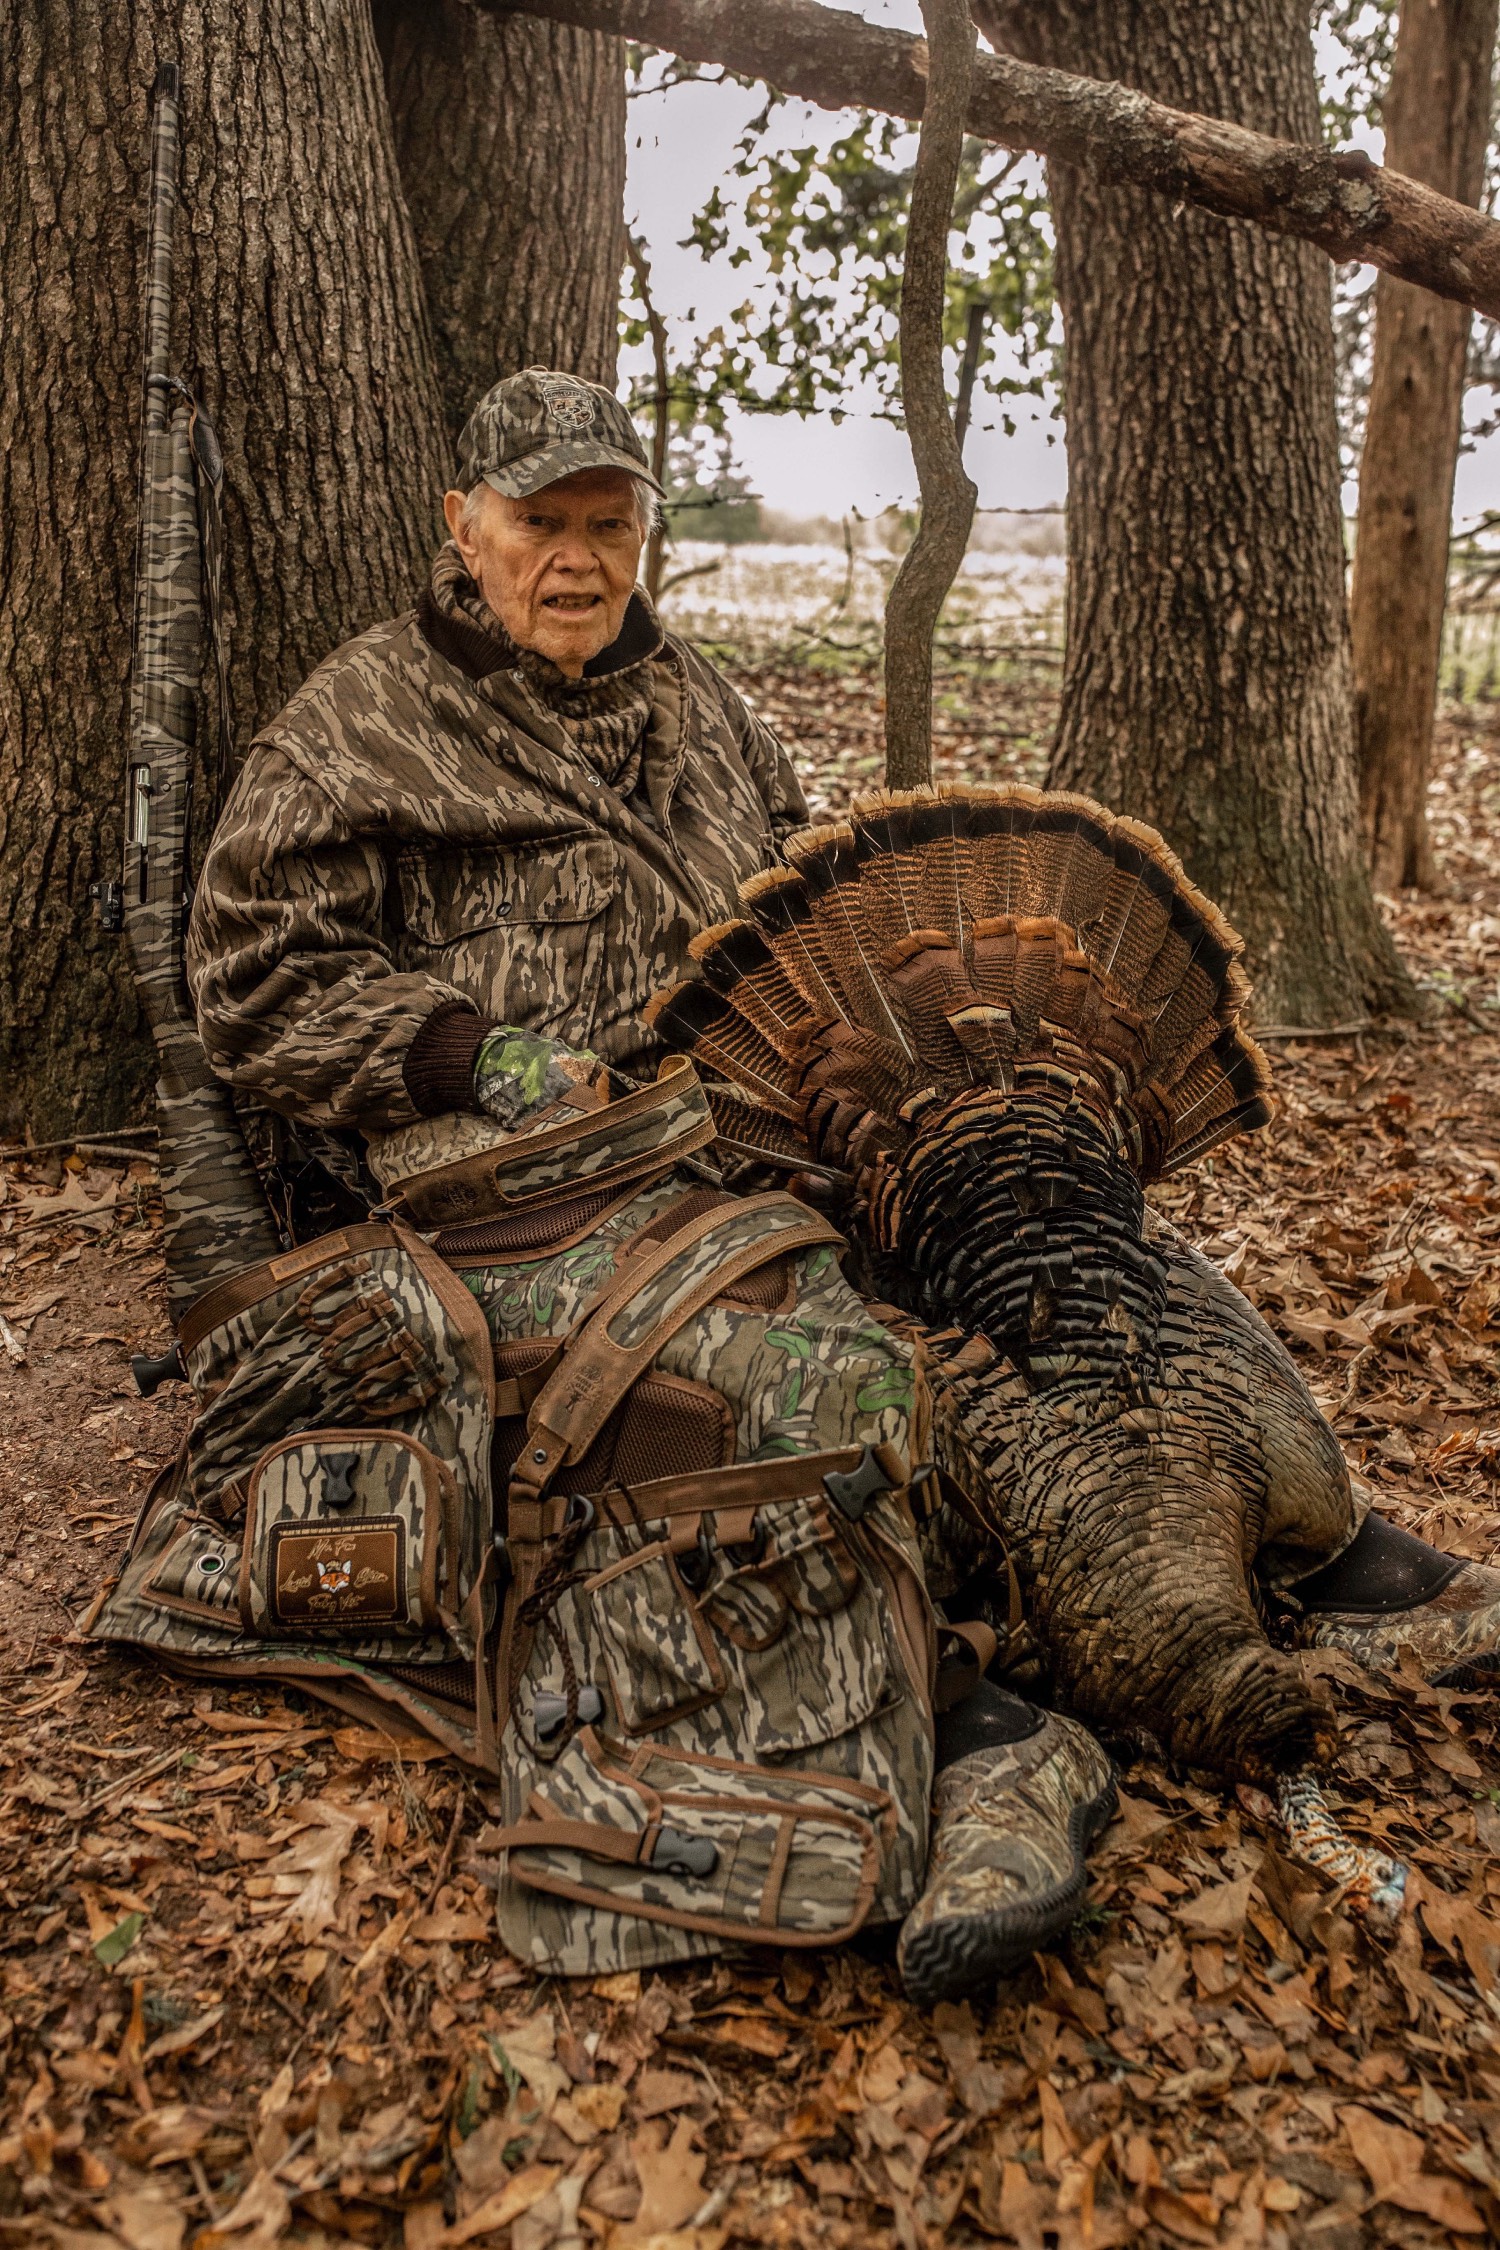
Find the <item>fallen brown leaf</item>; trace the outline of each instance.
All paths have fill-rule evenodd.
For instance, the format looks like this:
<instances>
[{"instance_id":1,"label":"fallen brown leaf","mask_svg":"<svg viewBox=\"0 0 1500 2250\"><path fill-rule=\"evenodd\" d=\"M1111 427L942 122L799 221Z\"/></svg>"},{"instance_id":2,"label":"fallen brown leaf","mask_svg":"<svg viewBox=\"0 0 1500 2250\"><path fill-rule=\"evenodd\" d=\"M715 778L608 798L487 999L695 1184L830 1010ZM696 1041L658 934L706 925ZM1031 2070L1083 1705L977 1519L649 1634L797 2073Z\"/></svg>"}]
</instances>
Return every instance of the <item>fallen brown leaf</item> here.
<instances>
[{"instance_id":1,"label":"fallen brown leaf","mask_svg":"<svg viewBox=\"0 0 1500 2250\"><path fill-rule=\"evenodd\" d=\"M481 2235L495 2233L506 2227L547 2195L561 2175L562 2166L554 2164L530 2164L525 2166L467 2216L446 2229L438 2239L444 2250L451 2250Z\"/></svg>"},{"instance_id":2,"label":"fallen brown leaf","mask_svg":"<svg viewBox=\"0 0 1500 2250\"><path fill-rule=\"evenodd\" d=\"M1417 2135L1384 2120L1360 2106L1350 2105L1337 2112L1356 2158L1369 2178L1374 2198L1430 2218L1457 2233L1486 2234L1486 2225L1471 2199L1456 2181L1422 2171L1425 2145Z\"/></svg>"},{"instance_id":3,"label":"fallen brown leaf","mask_svg":"<svg viewBox=\"0 0 1500 2250\"><path fill-rule=\"evenodd\" d=\"M641 2184L641 2202L632 2227L624 2239L633 2241L639 2250L639 2237L683 2227L706 2200L702 2177L706 2157L694 2149L694 2127L689 2119L679 2118L669 2141L660 2123L649 2124L631 2139L630 2150Z\"/></svg>"}]
</instances>

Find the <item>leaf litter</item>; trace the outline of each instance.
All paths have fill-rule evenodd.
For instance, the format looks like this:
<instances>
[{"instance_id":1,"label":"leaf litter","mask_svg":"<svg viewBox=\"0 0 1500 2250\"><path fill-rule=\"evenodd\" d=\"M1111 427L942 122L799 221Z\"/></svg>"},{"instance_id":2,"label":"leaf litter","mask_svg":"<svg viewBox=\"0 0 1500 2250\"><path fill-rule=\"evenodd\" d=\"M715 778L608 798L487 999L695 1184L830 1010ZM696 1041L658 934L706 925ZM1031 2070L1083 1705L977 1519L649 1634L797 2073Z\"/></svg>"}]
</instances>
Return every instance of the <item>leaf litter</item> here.
<instances>
[{"instance_id":1,"label":"leaf litter","mask_svg":"<svg viewBox=\"0 0 1500 2250\"><path fill-rule=\"evenodd\" d=\"M921 2015L907 2007L879 1939L830 1955L770 1954L565 1983L526 1974L499 1947L481 1833L499 1798L429 1746L346 1725L293 1692L190 1688L82 1639L76 1627L147 1480L181 1437L183 1393L134 1400L124 1352L164 1346L153 1174L10 1160L0 1226L0 1302L27 1362L7 1353L0 1449L0 1805L0 2068L0 2237L65 2250L459 2250L732 2250L736 2244L1110 2250L1112 2245L1444 2245L1500 2234L1500 1706L1318 1658L1339 1702L1340 1754L1329 1797L1350 1832L1411 1862L1413 1905L1394 1943L1371 1944L1321 1878L1289 1857L1268 1803L1141 1757L1122 1777L1120 1813L1092 1857L1089 1905L1067 1944L997 1991ZM1469 709L1445 718L1434 813L1449 895L1392 906L1404 949L1433 991L1433 1020L1404 1034L1279 1044L1279 1123L1153 1194L1234 1277L1288 1342L1379 1506L1456 1553L1487 1560L1500 1543L1500 970L1500 727ZM776 652L741 671L760 709L812 762L820 729L835 747L816 775L824 809L867 783L880 729L876 681L857 666L822 671ZM1046 697L1002 666L946 682L945 771L1035 779Z\"/></svg>"}]
</instances>

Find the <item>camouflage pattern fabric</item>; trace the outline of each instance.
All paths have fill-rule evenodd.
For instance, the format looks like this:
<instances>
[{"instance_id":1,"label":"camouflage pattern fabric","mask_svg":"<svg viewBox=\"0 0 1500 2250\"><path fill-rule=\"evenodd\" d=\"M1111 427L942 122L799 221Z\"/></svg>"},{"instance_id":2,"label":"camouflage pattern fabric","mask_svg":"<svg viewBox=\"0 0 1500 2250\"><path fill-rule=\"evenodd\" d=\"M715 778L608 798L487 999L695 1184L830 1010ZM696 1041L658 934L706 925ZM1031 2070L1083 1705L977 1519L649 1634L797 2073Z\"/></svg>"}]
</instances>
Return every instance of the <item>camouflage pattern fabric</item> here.
<instances>
[{"instance_id":1,"label":"camouflage pattern fabric","mask_svg":"<svg viewBox=\"0 0 1500 2250\"><path fill-rule=\"evenodd\" d=\"M106 1599L94 1629L100 1636L214 1661L306 1653L308 1637L334 1636L348 1661L446 1664L474 1653L479 1619L471 1604L490 1544L489 1391L477 1319L454 1317L468 1301L452 1276L435 1290L431 1272L390 1229L367 1230L291 1253L264 1268L265 1292L191 1343L185 1359L201 1408L181 1458L149 1506L119 1582Z\"/></svg>"},{"instance_id":2,"label":"camouflage pattern fabric","mask_svg":"<svg viewBox=\"0 0 1500 2250\"><path fill-rule=\"evenodd\" d=\"M584 1975L716 1952L726 1939L782 1945L831 1945L853 1934L865 1917L875 1885L892 1804L885 1793L820 1772L770 1770L701 1757L656 1742L636 1751L585 1729L565 1763L550 1769L535 1804L539 1839L549 1819L585 1822L605 1839L635 1840L651 1820L697 1845L703 1871L687 1875L540 1840L510 1853L525 1888L512 1881L501 1892L502 1934L517 1957L555 1974Z\"/></svg>"},{"instance_id":3,"label":"camouflage pattern fabric","mask_svg":"<svg viewBox=\"0 0 1500 2250\"><path fill-rule=\"evenodd\" d=\"M932 1763L932 1625L905 1496L883 1490L854 1522L830 1503L815 1462L785 1497L713 1510L710 1472L688 1516L602 1515L567 1557L566 1579L537 1620L512 1715L497 1712L504 1811L527 1838L500 1890L501 1933L519 1957L567 1974L690 1956L734 1939L782 1945L834 1942L868 1918L898 1919L921 1890ZM448 1277L461 1317L402 1238L359 1228L271 1263L264 1292L190 1342L189 1371L204 1407L182 1460L160 1488L95 1630L203 1669L279 1673L345 1699L351 1686L392 1696L467 1756L494 1769L475 1708L444 1684L484 1624L481 1571L490 1538L489 1420L475 1355L481 1333L498 1342L562 1334L611 1277L635 1234L702 1186L682 1170L633 1195L581 1244ZM718 1395L727 1417L728 1461L777 1463L884 1443L913 1459L926 1438L910 1349L874 1322L842 1275L832 1247L789 1253L767 1304L717 1297L683 1319L654 1364ZM622 1339L652 1332L697 1300L705 1264L763 1233L770 1253L780 1236L763 1211L727 1205L711 1251L695 1239L613 1318ZM594 1689L602 1725L555 1723L581 1686ZM713 1864L671 1862L671 1835Z\"/></svg>"},{"instance_id":4,"label":"camouflage pattern fabric","mask_svg":"<svg viewBox=\"0 0 1500 2250\"><path fill-rule=\"evenodd\" d=\"M695 931L733 914L739 884L772 861L780 839L807 817L786 753L716 672L686 644L667 634L648 664L652 697L637 806L590 774L562 726L460 608L452 578L438 574L421 611L374 627L328 659L254 744L219 823L197 890L188 941L188 973L204 1044L213 1067L240 1089L313 1124L386 1133L417 1121L402 1069L414 1035L442 1002L463 1001L484 1015L649 1079L663 1050L638 1019L651 992L684 970ZM626 631L660 633L638 595Z\"/></svg>"},{"instance_id":5,"label":"camouflage pattern fabric","mask_svg":"<svg viewBox=\"0 0 1500 2250\"><path fill-rule=\"evenodd\" d=\"M712 1131L707 1098L695 1072L670 1057L663 1070L675 1080L666 1097L639 1110L614 1103L584 1124L574 1111L566 1118L538 1113L523 1120L522 1131L501 1125L488 1117L442 1116L370 1141L371 1168L388 1191L400 1189L420 1225L437 1227L461 1224L474 1215L479 1200L528 1200L633 1163L646 1170L654 1157L665 1170L675 1149L697 1144ZM463 1160L482 1155L494 1157L482 1170L482 1192ZM565 1061L572 1051L557 1051Z\"/></svg>"},{"instance_id":6,"label":"camouflage pattern fabric","mask_svg":"<svg viewBox=\"0 0 1500 2250\"><path fill-rule=\"evenodd\" d=\"M621 468L659 494L661 489L650 469L633 417L615 394L603 386L561 371L537 367L501 380L477 403L459 438L457 473L458 488L468 490L482 478L499 492L522 498L569 474L592 468Z\"/></svg>"},{"instance_id":7,"label":"camouflage pattern fabric","mask_svg":"<svg viewBox=\"0 0 1500 2250\"><path fill-rule=\"evenodd\" d=\"M712 1304L668 1340L654 1364L663 1373L709 1382L727 1398L735 1418L735 1459L754 1460L887 1439L905 1452L919 1398L910 1348L874 1320L843 1275L833 1249L820 1246L794 1256L786 1311L762 1314L726 1301ZM687 1174L676 1174L631 1198L575 1245L524 1260L476 1265L463 1274L498 1343L565 1334L612 1278L630 1237L699 1184ZM663 1275L663 1296L678 1284Z\"/></svg>"},{"instance_id":8,"label":"camouflage pattern fabric","mask_svg":"<svg viewBox=\"0 0 1500 2250\"><path fill-rule=\"evenodd\" d=\"M1414 1665L1422 1678L1440 1685L1462 1688L1491 1687L1500 1671L1500 1569L1467 1562L1444 1588L1415 1607L1382 1614L1365 1611L1319 1611L1295 1621L1292 1638L1300 1647L1338 1650L1372 1671L1399 1675Z\"/></svg>"},{"instance_id":9,"label":"camouflage pattern fabric","mask_svg":"<svg viewBox=\"0 0 1500 2250\"><path fill-rule=\"evenodd\" d=\"M1070 1922L1084 1893L1086 1847L1113 1810L1115 1794L1109 1759L1096 1741L1075 1721L1048 1713L1034 1733L1018 1741L975 1751L940 1772L934 1790L934 1830L927 1885L902 1930L897 1957L909 1994L921 2006L968 1988L965 1963L985 1964L990 1975L1022 1961Z\"/></svg>"},{"instance_id":10,"label":"camouflage pattern fabric","mask_svg":"<svg viewBox=\"0 0 1500 2250\"><path fill-rule=\"evenodd\" d=\"M555 1042L504 1025L486 1036L477 1053L474 1075L475 1096L481 1110L508 1132L513 1132L540 1111L547 1110L564 1097L571 1087L592 1083L598 1072L596 1058L586 1051L566 1048Z\"/></svg>"},{"instance_id":11,"label":"camouflage pattern fabric","mask_svg":"<svg viewBox=\"0 0 1500 2250\"><path fill-rule=\"evenodd\" d=\"M570 1681L598 1688L610 1759L672 1751L684 1759L669 1825L732 1850L734 1886L652 1878L545 1841L518 1854L499 1895L501 1934L518 1957L565 1974L688 1956L735 1936L767 1943L834 1942L867 1884L860 1915L896 1919L917 1899L924 1868L932 1745L928 1685L931 1623L914 1528L903 1496L881 1493L854 1524L833 1508L815 1475L805 1495L759 1506L753 1527L715 1523L711 1474L701 1481L703 1520L598 1521L568 1558L567 1579L534 1636L501 1760L507 1819L521 1822L535 1791L553 1816L643 1829L640 1790L616 1803L600 1780L601 1751L587 1727L546 1737L541 1714L566 1709ZM721 1297L688 1318L655 1356L654 1370L712 1387L733 1417L735 1463L776 1460L885 1441L913 1460L926 1436L910 1349L872 1319L841 1272L834 1248L793 1253L783 1306L772 1311ZM610 1281L631 1238L697 1187L678 1173L640 1192L576 1246L465 1272L497 1343L567 1332ZM832 1778L865 1794L852 1810L866 1826L796 1827L791 1875L769 1904L762 1889L770 1840L765 1798L783 1779L801 1793ZM611 1319L611 1337L624 1349L652 1333L736 1239L733 1205L711 1241L684 1252ZM747 1232L765 1221L748 1207L738 1224Z\"/></svg>"}]
</instances>

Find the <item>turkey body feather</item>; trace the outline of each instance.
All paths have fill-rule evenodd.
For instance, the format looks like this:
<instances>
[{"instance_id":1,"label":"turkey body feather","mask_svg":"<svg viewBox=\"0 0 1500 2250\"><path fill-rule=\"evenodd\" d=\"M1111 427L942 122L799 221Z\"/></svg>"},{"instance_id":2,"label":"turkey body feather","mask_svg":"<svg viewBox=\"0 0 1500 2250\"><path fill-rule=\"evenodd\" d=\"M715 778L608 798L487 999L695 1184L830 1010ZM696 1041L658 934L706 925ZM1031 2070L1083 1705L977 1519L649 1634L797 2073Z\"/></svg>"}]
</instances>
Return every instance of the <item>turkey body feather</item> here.
<instances>
[{"instance_id":1,"label":"turkey body feather","mask_svg":"<svg viewBox=\"0 0 1500 2250\"><path fill-rule=\"evenodd\" d=\"M1237 938L1154 833L1071 795L949 788L861 799L848 822L791 839L788 867L746 886L747 919L706 933L694 944L701 975L653 1003L655 1028L788 1127L846 1152L876 1285L935 1332L967 1340L929 1350L943 1463L1012 1546L1057 1688L1074 1709L1102 1724L1148 1727L1186 1761L1257 1781L1295 1770L1329 1748L1329 1713L1294 1661L1268 1642L1250 1591L1249 1567L1263 1544L1336 1531L1351 1506L1343 1457L1289 1358L1247 1302L1147 1208L1144 1185L1272 1114L1265 1060L1236 1022L1248 992Z\"/></svg>"}]
</instances>

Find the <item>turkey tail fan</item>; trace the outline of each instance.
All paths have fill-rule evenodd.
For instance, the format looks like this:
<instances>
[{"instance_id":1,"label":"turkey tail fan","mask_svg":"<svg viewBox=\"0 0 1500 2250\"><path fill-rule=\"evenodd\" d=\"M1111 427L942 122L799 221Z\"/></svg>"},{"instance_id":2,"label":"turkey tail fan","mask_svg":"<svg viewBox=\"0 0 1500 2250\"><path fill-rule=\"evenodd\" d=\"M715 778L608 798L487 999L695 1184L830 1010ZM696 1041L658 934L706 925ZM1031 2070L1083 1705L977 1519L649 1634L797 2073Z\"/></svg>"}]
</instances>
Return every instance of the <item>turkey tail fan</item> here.
<instances>
[{"instance_id":1,"label":"turkey tail fan","mask_svg":"<svg viewBox=\"0 0 1500 2250\"><path fill-rule=\"evenodd\" d=\"M945 1097L986 1085L1004 1092L1056 1069L1082 1073L1094 1104L1111 1110L1150 1178L1271 1115L1266 1059L1236 1024L1249 993L1238 937L1156 832L1074 794L954 784L860 796L847 820L800 832L786 842L789 867L756 877L741 894L748 918L707 932L693 947L703 979L655 1002L651 1019L662 1039L685 1047L787 1120L802 1122L815 1095L873 1109L894 1125L912 1097L932 1089Z\"/></svg>"},{"instance_id":2,"label":"turkey tail fan","mask_svg":"<svg viewBox=\"0 0 1500 2250\"><path fill-rule=\"evenodd\" d=\"M743 920L716 926L695 938L689 949L705 980L721 995L732 996L735 1008L764 1033L773 1046L784 1052L787 1041L794 1041L815 1016L802 992L796 987L757 926Z\"/></svg>"},{"instance_id":3,"label":"turkey tail fan","mask_svg":"<svg viewBox=\"0 0 1500 2250\"><path fill-rule=\"evenodd\" d=\"M829 962L845 1019L892 1037L905 1049L906 1038L885 990L879 967L880 942L865 915L853 829L847 822L793 833L785 842L786 855L805 886L811 920Z\"/></svg>"}]
</instances>

